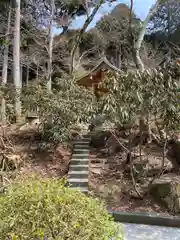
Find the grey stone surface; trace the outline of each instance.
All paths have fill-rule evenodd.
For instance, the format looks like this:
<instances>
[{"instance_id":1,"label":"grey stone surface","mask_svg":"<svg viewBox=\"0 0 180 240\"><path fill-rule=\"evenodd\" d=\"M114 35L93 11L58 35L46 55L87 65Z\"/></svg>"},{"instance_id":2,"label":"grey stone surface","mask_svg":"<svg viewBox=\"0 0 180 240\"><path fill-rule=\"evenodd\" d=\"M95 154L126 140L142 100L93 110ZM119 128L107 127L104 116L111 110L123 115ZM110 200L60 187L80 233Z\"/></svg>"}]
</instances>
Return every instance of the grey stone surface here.
<instances>
[{"instance_id":1,"label":"grey stone surface","mask_svg":"<svg viewBox=\"0 0 180 240\"><path fill-rule=\"evenodd\" d=\"M79 178L78 179L80 178L83 179L87 179L88 177L88 173L83 173L85 174L81 173L77 173L79 172L75 173L70 173L68 174L68 178L73 178L71 179L75 178Z\"/></svg>"},{"instance_id":2,"label":"grey stone surface","mask_svg":"<svg viewBox=\"0 0 180 240\"><path fill-rule=\"evenodd\" d=\"M80 164L82 165L71 164L70 167L69 171L88 171L89 166L86 164L84 165Z\"/></svg>"},{"instance_id":3,"label":"grey stone surface","mask_svg":"<svg viewBox=\"0 0 180 240\"><path fill-rule=\"evenodd\" d=\"M157 226L148 225L134 224L123 224L123 228L125 240L180 240L180 228L163 227Z\"/></svg>"},{"instance_id":4,"label":"grey stone surface","mask_svg":"<svg viewBox=\"0 0 180 240\"><path fill-rule=\"evenodd\" d=\"M88 165L89 164L89 160L87 159L72 159L71 161L71 165L75 165L78 166L83 164L84 165Z\"/></svg>"},{"instance_id":5,"label":"grey stone surface","mask_svg":"<svg viewBox=\"0 0 180 240\"><path fill-rule=\"evenodd\" d=\"M74 148L70 164L70 166L68 174L68 182L70 183L70 187L73 188L79 188L85 192L87 193L88 191L88 178L89 158L89 147L90 137L88 136L84 136L84 138L80 140L74 141Z\"/></svg>"}]
</instances>

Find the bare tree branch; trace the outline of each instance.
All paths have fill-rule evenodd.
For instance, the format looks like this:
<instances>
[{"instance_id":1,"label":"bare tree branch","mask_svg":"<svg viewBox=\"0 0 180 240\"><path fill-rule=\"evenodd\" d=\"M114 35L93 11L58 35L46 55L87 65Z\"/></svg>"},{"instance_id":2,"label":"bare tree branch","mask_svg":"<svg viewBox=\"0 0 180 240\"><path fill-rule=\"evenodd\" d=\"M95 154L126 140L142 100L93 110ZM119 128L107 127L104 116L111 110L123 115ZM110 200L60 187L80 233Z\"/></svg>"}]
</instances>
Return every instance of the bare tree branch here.
<instances>
[{"instance_id":1,"label":"bare tree branch","mask_svg":"<svg viewBox=\"0 0 180 240\"><path fill-rule=\"evenodd\" d=\"M11 33L8 33L4 34L0 34L0 38L10 37L9 36L13 34Z\"/></svg>"},{"instance_id":2,"label":"bare tree branch","mask_svg":"<svg viewBox=\"0 0 180 240\"><path fill-rule=\"evenodd\" d=\"M118 68L109 62L109 61L106 57L105 55L103 59L106 64L115 71L121 73L123 72Z\"/></svg>"},{"instance_id":3,"label":"bare tree branch","mask_svg":"<svg viewBox=\"0 0 180 240\"><path fill-rule=\"evenodd\" d=\"M103 3L105 1L101 0L100 0L99 5L98 3L94 9L93 8L92 14L88 16L83 26L80 31L78 37L77 35L76 41L71 52L70 70L70 74L72 74L74 65L74 59L75 53L81 39L83 34L86 30L87 28L94 18L97 12Z\"/></svg>"}]
</instances>

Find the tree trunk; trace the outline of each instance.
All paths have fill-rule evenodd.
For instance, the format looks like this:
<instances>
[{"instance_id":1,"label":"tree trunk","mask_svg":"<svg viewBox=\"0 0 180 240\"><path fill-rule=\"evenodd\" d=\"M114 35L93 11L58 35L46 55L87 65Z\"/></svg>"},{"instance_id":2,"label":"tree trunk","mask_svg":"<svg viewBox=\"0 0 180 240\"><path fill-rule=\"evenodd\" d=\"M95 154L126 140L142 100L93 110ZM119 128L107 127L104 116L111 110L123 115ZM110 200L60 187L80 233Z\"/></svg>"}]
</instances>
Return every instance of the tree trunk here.
<instances>
[{"instance_id":1,"label":"tree trunk","mask_svg":"<svg viewBox=\"0 0 180 240\"><path fill-rule=\"evenodd\" d=\"M23 67L20 63L20 85L23 86Z\"/></svg>"},{"instance_id":2,"label":"tree trunk","mask_svg":"<svg viewBox=\"0 0 180 240\"><path fill-rule=\"evenodd\" d=\"M39 64L37 62L36 73L36 79L38 83L39 80Z\"/></svg>"},{"instance_id":3,"label":"tree trunk","mask_svg":"<svg viewBox=\"0 0 180 240\"><path fill-rule=\"evenodd\" d=\"M28 86L29 78L29 67L30 66L26 65L26 86Z\"/></svg>"},{"instance_id":4,"label":"tree trunk","mask_svg":"<svg viewBox=\"0 0 180 240\"><path fill-rule=\"evenodd\" d=\"M48 91L52 92L51 91L52 85L52 63L53 47L53 24L55 12L55 5L54 0L51 0L51 18L49 28L49 51L48 68L48 75L47 73L48 77L47 86Z\"/></svg>"},{"instance_id":5,"label":"tree trunk","mask_svg":"<svg viewBox=\"0 0 180 240\"><path fill-rule=\"evenodd\" d=\"M15 0L16 5L15 6L15 18L14 31L14 35L13 54L13 80L16 92L15 101L15 108L16 120L18 123L21 119L21 102L20 97L22 85L21 85L20 66L20 6L21 0Z\"/></svg>"},{"instance_id":6,"label":"tree trunk","mask_svg":"<svg viewBox=\"0 0 180 240\"><path fill-rule=\"evenodd\" d=\"M9 45L9 37L11 22L11 11L12 13L11 7L9 7L8 22L8 24L6 34L7 35L6 40L4 51L3 70L2 68L2 85L5 85L7 82L8 66L8 61ZM4 98L2 98L1 101L1 120L4 125L6 122L6 103Z\"/></svg>"},{"instance_id":7,"label":"tree trunk","mask_svg":"<svg viewBox=\"0 0 180 240\"><path fill-rule=\"evenodd\" d=\"M157 0L154 6L152 7L151 8L147 16L144 21L143 20L141 31L140 29L139 35L134 47L134 54L133 52L134 59L136 66L139 70L144 71L144 65L141 59L140 55L140 51L141 47L144 37L144 36L146 32L147 26L150 20L153 15L157 10L159 4L159 0Z\"/></svg>"},{"instance_id":8,"label":"tree trunk","mask_svg":"<svg viewBox=\"0 0 180 240\"><path fill-rule=\"evenodd\" d=\"M137 69L138 69L143 72L145 69L144 64L141 59L140 55L140 51L144 37L144 36L146 32L147 26L150 20L153 15L157 10L159 5L160 0L157 0L155 4L151 8L148 14L142 24L141 30L140 31L136 42L135 42L133 33L132 32L132 16L133 4L133 0L131 0L130 13L129 28L130 26L130 33L132 41L132 45L133 47L132 52L135 64L136 64ZM140 135L142 139L143 129L146 124L145 123L145 116L144 112L141 112L139 123ZM140 142L142 140L141 138Z\"/></svg>"},{"instance_id":9,"label":"tree trunk","mask_svg":"<svg viewBox=\"0 0 180 240\"><path fill-rule=\"evenodd\" d=\"M121 69L122 65L121 52L122 51L117 51L116 54L116 67L120 69Z\"/></svg>"},{"instance_id":10,"label":"tree trunk","mask_svg":"<svg viewBox=\"0 0 180 240\"><path fill-rule=\"evenodd\" d=\"M89 15L88 16L85 22L84 23L83 27L81 28L77 37L76 37L74 45L71 52L70 69L70 74L72 74L73 73L74 61L75 54L80 42L83 35L87 28L94 18L99 9L104 2L105 1L101 0L99 2L93 10L91 14Z\"/></svg>"}]
</instances>

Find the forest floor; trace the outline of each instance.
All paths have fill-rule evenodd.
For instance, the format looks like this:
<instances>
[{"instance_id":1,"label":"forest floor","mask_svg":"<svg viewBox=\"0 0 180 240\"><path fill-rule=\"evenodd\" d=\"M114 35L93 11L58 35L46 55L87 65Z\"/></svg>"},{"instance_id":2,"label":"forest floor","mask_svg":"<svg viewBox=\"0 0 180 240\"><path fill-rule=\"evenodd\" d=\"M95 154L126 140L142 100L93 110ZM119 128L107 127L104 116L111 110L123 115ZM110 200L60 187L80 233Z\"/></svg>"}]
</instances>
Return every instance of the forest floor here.
<instances>
[{"instance_id":1,"label":"forest floor","mask_svg":"<svg viewBox=\"0 0 180 240\"><path fill-rule=\"evenodd\" d=\"M123 172L123 166L120 164L114 162L115 158L117 160L120 155L120 153L113 157L113 156L106 158L102 158L105 164L101 163L103 161L99 157L100 152L95 149L91 149L90 159L92 159L90 166L90 176L89 180L90 188L95 194L97 196L103 199L107 204L109 209L127 212L149 212L164 213L169 215L167 209L161 206L154 201L152 197L148 195L142 199L139 199L134 193L134 189L132 184L132 180L130 178L127 174Z\"/></svg>"},{"instance_id":2,"label":"forest floor","mask_svg":"<svg viewBox=\"0 0 180 240\"><path fill-rule=\"evenodd\" d=\"M41 134L35 129L18 129L11 125L8 130L6 127L5 131L1 131L0 138L0 148L1 156L0 154L1 178L1 184L3 185L12 181L19 176L27 177L35 174L39 174L43 177L56 177L60 178L67 175L69 163L71 158L72 150L71 146L67 144L62 144L54 145L53 142L46 142L41 139ZM126 159L124 151L120 150L114 152L108 155L104 153L104 148L107 149L106 147L96 148L91 147L90 152L90 171L89 180L90 190L97 196L104 200L107 204L109 209L114 210L119 210L129 212L155 212L169 214L167 210L163 207L154 202L154 200L148 195L142 199L138 199L134 191L132 180L124 169L124 163ZM151 165L158 167L162 160L159 157L159 149L156 149L151 155L150 159L156 159ZM166 170L169 164L166 160ZM159 162L157 165L157 160L157 158Z\"/></svg>"},{"instance_id":3,"label":"forest floor","mask_svg":"<svg viewBox=\"0 0 180 240\"><path fill-rule=\"evenodd\" d=\"M38 174L43 177L62 177L66 175L68 170L69 163L71 158L71 147L66 144L60 144L56 145L50 141L49 142L45 141L41 138L41 132L33 126L32 128L27 128L23 127L21 128L12 125L7 128L7 126L3 131L1 126L0 139L0 170L0 174L3 174L4 180L5 180L3 184L13 181L15 177L22 176L27 177L36 174Z\"/></svg>"},{"instance_id":4,"label":"forest floor","mask_svg":"<svg viewBox=\"0 0 180 240\"><path fill-rule=\"evenodd\" d=\"M141 199L138 195L136 189L140 192L148 190L152 186L151 181L154 181L153 184L158 184L159 179L164 184L171 182L174 182L174 179L180 183L180 173L173 171L173 165L168 156L163 154L163 147L158 146L156 142L147 143L142 147L140 156L139 145L131 149L135 154L133 160L133 179L130 170L130 164L127 164L127 151L122 145L126 146L128 144L125 144L127 137L120 133L121 137L117 139L121 142L120 146L116 138L113 137L113 135L103 142L103 138L99 136L102 142L101 146L91 147L90 156L90 173L89 180L90 190L105 201L108 205L108 209L117 210L128 212L150 212L163 213L168 215L171 214L163 204L159 204L154 199L151 194L147 194ZM95 137L94 144L99 143ZM136 182L134 185L133 181Z\"/></svg>"}]
</instances>

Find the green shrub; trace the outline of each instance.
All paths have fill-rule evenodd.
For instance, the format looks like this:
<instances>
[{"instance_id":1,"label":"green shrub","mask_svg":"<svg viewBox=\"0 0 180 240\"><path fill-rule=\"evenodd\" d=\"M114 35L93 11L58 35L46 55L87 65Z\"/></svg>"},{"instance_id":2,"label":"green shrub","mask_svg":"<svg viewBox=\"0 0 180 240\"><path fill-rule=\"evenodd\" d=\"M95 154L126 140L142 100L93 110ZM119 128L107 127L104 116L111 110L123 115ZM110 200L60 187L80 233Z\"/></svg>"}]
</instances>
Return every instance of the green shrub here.
<instances>
[{"instance_id":1,"label":"green shrub","mask_svg":"<svg viewBox=\"0 0 180 240\"><path fill-rule=\"evenodd\" d=\"M32 179L17 181L10 186L5 194L0 195L0 239L7 239L8 236L15 240L46 239L50 240L54 239L59 240L108 240L114 238L120 230L115 225L113 220L106 211L104 204L97 199L94 199L85 195L79 191L70 189L64 186L64 182L56 179L42 179L38 177ZM122 236L119 236L115 239L122 239Z\"/></svg>"}]
</instances>

